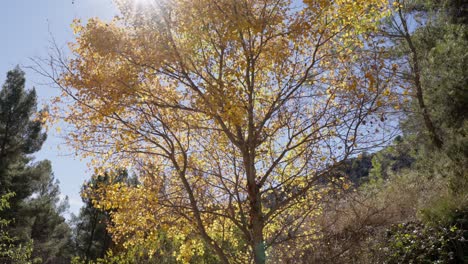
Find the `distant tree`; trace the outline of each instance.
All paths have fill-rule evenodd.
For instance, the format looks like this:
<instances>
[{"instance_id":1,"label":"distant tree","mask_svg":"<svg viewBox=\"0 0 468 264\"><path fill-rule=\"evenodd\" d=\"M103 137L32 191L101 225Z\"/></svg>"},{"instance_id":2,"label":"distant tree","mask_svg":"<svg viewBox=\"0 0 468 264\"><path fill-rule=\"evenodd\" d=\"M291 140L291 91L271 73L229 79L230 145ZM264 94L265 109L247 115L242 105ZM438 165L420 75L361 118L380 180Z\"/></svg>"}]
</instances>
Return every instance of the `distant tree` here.
<instances>
[{"instance_id":1,"label":"distant tree","mask_svg":"<svg viewBox=\"0 0 468 264\"><path fill-rule=\"evenodd\" d=\"M92 198L94 193L99 186L120 182L127 183L131 181L126 170L121 170L115 178L111 178L108 174L94 176L82 186L81 194L84 205L81 209L78 216L74 216L72 220L74 227L76 254L87 263L93 261L99 258L104 258L108 250L112 245L112 238L107 229L108 224L110 224L110 211L98 208L94 204Z\"/></svg>"},{"instance_id":2,"label":"distant tree","mask_svg":"<svg viewBox=\"0 0 468 264\"><path fill-rule=\"evenodd\" d=\"M21 228L27 226L31 230L29 235L33 242L33 251L32 256L36 258L40 258L44 264L48 263L52 264L67 263L70 261L70 256L73 254L72 249L71 230L62 215L68 208L68 199L61 200L60 196L59 181L54 179L50 162L46 160L40 163L38 167L41 174L41 178L35 189L34 198L25 199L22 212L24 221L18 221L18 224L22 224Z\"/></svg>"},{"instance_id":3,"label":"distant tree","mask_svg":"<svg viewBox=\"0 0 468 264\"><path fill-rule=\"evenodd\" d=\"M175 253L183 242L182 240L170 238L162 228L155 228L152 232L157 233L157 239L144 244L134 245L125 247L118 241L113 241L111 231L112 227L111 217L112 209L106 209L96 203L102 193L102 189L109 185L120 184L123 186L134 187L139 184L138 180L136 176L129 176L126 170L122 169L112 176L107 173L98 176L94 176L87 182L83 185L81 194L85 205L82 207L78 216L73 216L72 223L74 228L75 246L75 252L77 256L73 263L79 264L100 263L128 263L167 264L178 263ZM191 256L192 263L216 263L216 257L206 247L203 254ZM157 249L154 248L157 243Z\"/></svg>"},{"instance_id":4,"label":"distant tree","mask_svg":"<svg viewBox=\"0 0 468 264\"><path fill-rule=\"evenodd\" d=\"M411 152L414 151L414 146L412 146L410 142L406 141L401 137L397 137L393 144L378 152L374 154L371 161L372 165L370 170L368 172L368 181L377 181L381 180L388 179L391 173L397 173L406 168L410 168L415 161L414 155L415 154Z\"/></svg>"},{"instance_id":5,"label":"distant tree","mask_svg":"<svg viewBox=\"0 0 468 264\"><path fill-rule=\"evenodd\" d=\"M343 176L353 183L358 186L366 180L369 174L369 172L372 167L372 161L374 154L370 154L365 152L358 156L345 161L338 169L337 167L338 176Z\"/></svg>"}]
</instances>

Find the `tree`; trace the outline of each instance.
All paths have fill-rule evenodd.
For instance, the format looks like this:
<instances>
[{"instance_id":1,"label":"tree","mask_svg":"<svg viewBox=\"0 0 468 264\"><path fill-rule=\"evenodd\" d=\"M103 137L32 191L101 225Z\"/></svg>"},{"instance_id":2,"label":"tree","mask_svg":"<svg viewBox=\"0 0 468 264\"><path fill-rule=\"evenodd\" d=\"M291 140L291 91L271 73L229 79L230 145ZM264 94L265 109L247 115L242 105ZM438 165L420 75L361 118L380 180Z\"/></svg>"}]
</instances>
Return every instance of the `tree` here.
<instances>
[{"instance_id":1,"label":"tree","mask_svg":"<svg viewBox=\"0 0 468 264\"><path fill-rule=\"evenodd\" d=\"M382 63L380 49L366 49L379 44L367 40L379 19L386 14L386 1L305 1L301 4L275 0L251 1L199 1L155 1L147 6L135 5L133 1L116 1L123 15L108 23L93 18L83 25L78 21L73 26L78 39L71 46L74 56L68 61L60 56L53 59L53 67L60 72L47 73L62 89L64 95L55 102L58 107L62 98L74 99L67 110L57 112L55 116L62 116L72 127L68 136L70 143L85 156L94 157L91 166L99 173L120 166L131 166L137 172L140 184L134 188L117 184L103 188L100 206L114 209L112 236L129 244L156 239L152 230L164 230L170 236L185 241L179 252L182 259L209 247L223 263L251 261L265 263L267 251L273 251L291 240L296 241L297 250L291 249L290 254L298 254L314 236L311 219L321 211L317 202L326 191L318 182L321 176L327 174L349 156L388 140L392 134L373 133L384 119L382 111L395 100L391 77L394 72Z\"/></svg>"},{"instance_id":2,"label":"tree","mask_svg":"<svg viewBox=\"0 0 468 264\"><path fill-rule=\"evenodd\" d=\"M435 1L406 0L393 2L396 9L388 24L384 29L386 37L395 44L392 48L396 51L394 60L402 65L401 77L408 83L409 95L414 98L415 105L411 109L414 113L408 112L410 123L415 123L415 130L420 130L417 126L421 124L426 128L426 133L431 139L432 144L440 151L451 133L446 131L447 126L460 128L466 116L466 108L467 98L465 90L466 85L466 56L462 48L466 45L466 27L462 15L465 11L462 2L449 0Z\"/></svg>"},{"instance_id":3,"label":"tree","mask_svg":"<svg viewBox=\"0 0 468 264\"><path fill-rule=\"evenodd\" d=\"M175 249L180 241L172 239L165 235L164 230L152 230L152 232L160 232L158 235L158 246L156 250L152 244L153 240L144 245L138 245L125 248L120 244L113 243L111 234L107 229L112 229L111 216L114 210L106 210L95 203L100 198L96 196L104 186L118 183L127 186L137 186L138 182L135 177L129 177L127 171L122 169L118 171L116 177L111 177L107 174L100 176L93 176L91 180L84 184L81 193L85 206L80 210L80 214L73 219L76 243L76 251L79 258L74 260L78 263L112 263L116 262L121 263L176 263ZM201 256L192 256L191 260L196 262L211 263L213 262L214 257L209 254L205 254Z\"/></svg>"},{"instance_id":4,"label":"tree","mask_svg":"<svg viewBox=\"0 0 468 264\"><path fill-rule=\"evenodd\" d=\"M25 236L30 238L33 242L33 249L32 256L37 259L40 259L42 264L50 264L69 263L72 253L71 230L62 214L68 209L68 199L61 200L60 195L59 182L54 179L50 162L46 160L41 162L38 166L42 177L39 181L32 196L25 200L21 208L17 214L17 228L26 232Z\"/></svg>"},{"instance_id":5,"label":"tree","mask_svg":"<svg viewBox=\"0 0 468 264\"><path fill-rule=\"evenodd\" d=\"M368 179L351 191L330 198L317 222L322 232L314 247L306 253L307 263L422 263L427 262L466 263L467 222L468 150L466 113L468 108L467 77L467 44L466 17L461 16L467 9L455 8L466 4L459 1L406 0L408 1L394 1L392 16L388 18L390 23L383 23L389 66L394 63L401 93L407 96L397 110L403 109L400 121L402 135L397 137L393 144L371 154L372 168L368 167L368 159L350 158L339 171L352 179L354 175L369 175ZM426 125L425 114L429 117L442 144L438 146ZM419 76L416 82L415 62L419 68ZM421 108L421 98L426 109L426 113Z\"/></svg>"},{"instance_id":6,"label":"tree","mask_svg":"<svg viewBox=\"0 0 468 264\"><path fill-rule=\"evenodd\" d=\"M397 8L394 16L386 30L386 34L395 44L393 48L398 54L393 60L403 62L402 72L399 73L408 88L410 97L414 98L413 103L408 109L406 119L402 125L407 137L416 137L412 141L418 141L420 162L416 163L426 174L440 174L445 175L454 182L453 187L463 194L468 182L468 177L466 173L466 160L468 156L468 145L466 141L468 108L467 77L467 56L464 49L468 41L468 33L465 19L462 14L466 11L461 2L449 0L441 1L406 1L395 1ZM431 139L427 145L426 134ZM442 167L451 167L450 171ZM411 24L417 24L411 28Z\"/></svg>"},{"instance_id":7,"label":"tree","mask_svg":"<svg viewBox=\"0 0 468 264\"><path fill-rule=\"evenodd\" d=\"M46 134L42 132L42 124L40 120L32 118L37 114L36 93L34 89L30 91L25 91L25 83L24 72L18 67L7 73L7 78L0 92L0 193L3 195L10 192L14 192L16 196L10 201L11 207L16 207L17 203L28 196L32 193L30 182L27 178L31 175L23 173L26 165L31 159L25 155L31 154L39 150L46 138Z\"/></svg>"},{"instance_id":8,"label":"tree","mask_svg":"<svg viewBox=\"0 0 468 264\"><path fill-rule=\"evenodd\" d=\"M31 155L40 149L46 138L42 128L45 111L37 111L37 97L34 89L29 91L25 90L25 81L24 72L18 67L7 73L7 79L0 92L0 195L5 195L9 193L15 193L9 201L9 207L1 210L0 217L8 221L9 225L5 228L10 236L15 238L10 246L31 243L32 249L31 255L32 259L40 259L45 263L60 263L66 259L65 252L70 239L70 230L61 215L66 208L59 204L60 196L58 184L54 179L50 162L46 160L34 163Z\"/></svg>"},{"instance_id":9,"label":"tree","mask_svg":"<svg viewBox=\"0 0 468 264\"><path fill-rule=\"evenodd\" d=\"M7 230L8 225L12 222L9 220L0 218L0 259L4 262L8 261L13 261L13 263L21 263L30 264L31 255L32 251L32 246L30 242L25 245L15 245L15 238L10 235ZM7 208L10 206L8 201L14 194L11 193L0 196L0 212Z\"/></svg>"},{"instance_id":10,"label":"tree","mask_svg":"<svg viewBox=\"0 0 468 264\"><path fill-rule=\"evenodd\" d=\"M73 219L75 227L74 231L75 233L77 255L81 257L85 263L89 263L89 261L95 261L99 258L104 258L108 250L111 249L112 243L112 238L107 229L108 225L110 225L110 211L96 208L93 202L93 198L97 189L105 185L109 185L115 183L126 183L130 185L136 184L131 182L135 180L129 177L127 171L122 170L118 172L118 176L112 179L106 174L102 176L93 176L92 179L85 183L82 188L81 193L84 206L80 209L80 214Z\"/></svg>"},{"instance_id":11,"label":"tree","mask_svg":"<svg viewBox=\"0 0 468 264\"><path fill-rule=\"evenodd\" d=\"M421 50L418 49L411 31L409 19L407 11L412 10L411 6L416 9L419 5L413 1L393 1L393 4L396 10L389 20L389 24L387 28L384 28L386 35L397 44L397 48L401 49L400 59L404 60L402 64L408 67L401 67L406 70L405 74L405 78L408 83L410 83L410 90L415 99L414 102L417 103L417 112L422 118L424 127L426 128L427 133L431 139L432 144L439 149L443 147L443 141L435 124L430 110L427 105L426 91L422 79L422 57Z\"/></svg>"}]
</instances>

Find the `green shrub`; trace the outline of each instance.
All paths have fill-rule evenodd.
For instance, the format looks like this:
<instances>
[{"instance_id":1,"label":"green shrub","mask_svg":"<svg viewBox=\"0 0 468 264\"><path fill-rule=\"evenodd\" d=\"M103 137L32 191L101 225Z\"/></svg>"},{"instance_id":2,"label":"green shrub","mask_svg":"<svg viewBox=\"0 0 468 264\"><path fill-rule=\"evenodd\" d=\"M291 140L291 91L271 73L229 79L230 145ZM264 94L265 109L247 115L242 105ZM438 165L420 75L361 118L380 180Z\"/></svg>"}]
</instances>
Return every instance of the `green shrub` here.
<instances>
[{"instance_id":1,"label":"green shrub","mask_svg":"<svg viewBox=\"0 0 468 264\"><path fill-rule=\"evenodd\" d=\"M449 264L454 263L464 263L468 261L466 249L468 246L466 238L466 230L463 230L454 225L449 227L439 226L428 226L421 223L413 222L395 225L387 231L387 241L380 247L383 263L393 264L402 263L445 263Z\"/></svg>"}]
</instances>

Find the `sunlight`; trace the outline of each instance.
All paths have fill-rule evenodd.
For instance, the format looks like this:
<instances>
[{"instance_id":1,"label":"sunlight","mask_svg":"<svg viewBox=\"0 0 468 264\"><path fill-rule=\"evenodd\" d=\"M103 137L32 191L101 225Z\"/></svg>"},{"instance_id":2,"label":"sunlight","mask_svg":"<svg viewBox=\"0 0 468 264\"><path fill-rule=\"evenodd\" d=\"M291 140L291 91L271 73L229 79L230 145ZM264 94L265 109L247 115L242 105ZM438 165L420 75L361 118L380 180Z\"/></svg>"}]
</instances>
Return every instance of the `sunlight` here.
<instances>
[{"instance_id":1,"label":"sunlight","mask_svg":"<svg viewBox=\"0 0 468 264\"><path fill-rule=\"evenodd\" d=\"M146 13L146 11L149 11L156 7L159 3L160 5L161 0L125 0L126 3L130 6L130 10L133 10L133 12L138 13L142 12L143 10L143 13Z\"/></svg>"},{"instance_id":2,"label":"sunlight","mask_svg":"<svg viewBox=\"0 0 468 264\"><path fill-rule=\"evenodd\" d=\"M155 4L155 0L131 0L134 2L134 6L139 7L145 7L150 6Z\"/></svg>"},{"instance_id":3,"label":"sunlight","mask_svg":"<svg viewBox=\"0 0 468 264\"><path fill-rule=\"evenodd\" d=\"M129 18L130 17L137 18L141 19L143 14L147 15L148 12L152 12L162 1L163 0L114 0L115 3L118 8L123 14L127 14Z\"/></svg>"},{"instance_id":4,"label":"sunlight","mask_svg":"<svg viewBox=\"0 0 468 264\"><path fill-rule=\"evenodd\" d=\"M468 18L463 1L445 0L45 0L37 1L2 1L0 12L0 34L8 41L0 41L0 238L0 263L7 263L102 263L375 263L467 263L468 256L468 158L467 75Z\"/></svg>"}]
</instances>

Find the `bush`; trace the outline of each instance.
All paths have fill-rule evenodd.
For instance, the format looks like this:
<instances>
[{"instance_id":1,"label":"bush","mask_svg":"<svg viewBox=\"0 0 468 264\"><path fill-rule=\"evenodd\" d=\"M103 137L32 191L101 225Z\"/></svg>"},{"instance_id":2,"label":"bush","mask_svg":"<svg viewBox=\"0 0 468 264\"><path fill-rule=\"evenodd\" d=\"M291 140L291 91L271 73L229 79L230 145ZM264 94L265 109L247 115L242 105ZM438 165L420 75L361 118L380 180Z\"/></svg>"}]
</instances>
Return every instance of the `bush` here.
<instances>
[{"instance_id":1,"label":"bush","mask_svg":"<svg viewBox=\"0 0 468 264\"><path fill-rule=\"evenodd\" d=\"M388 230L386 243L381 245L380 249L382 253L381 257L383 263L393 264L402 263L465 263L468 259L465 255L467 246L466 233L467 230L463 230L454 225L449 227L437 226L428 226L418 222L409 222L407 223L395 225Z\"/></svg>"}]
</instances>

